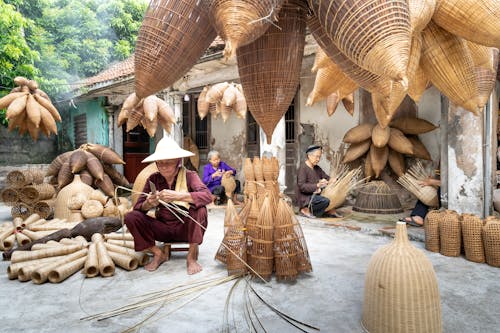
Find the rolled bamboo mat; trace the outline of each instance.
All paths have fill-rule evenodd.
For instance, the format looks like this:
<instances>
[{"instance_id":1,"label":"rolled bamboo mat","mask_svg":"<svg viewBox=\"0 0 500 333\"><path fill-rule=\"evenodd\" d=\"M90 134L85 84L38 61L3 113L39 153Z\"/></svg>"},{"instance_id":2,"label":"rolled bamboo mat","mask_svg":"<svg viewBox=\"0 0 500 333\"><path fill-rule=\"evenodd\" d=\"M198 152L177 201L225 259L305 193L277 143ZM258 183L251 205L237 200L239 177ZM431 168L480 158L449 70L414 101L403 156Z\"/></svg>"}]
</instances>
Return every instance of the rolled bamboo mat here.
<instances>
[{"instance_id":1,"label":"rolled bamboo mat","mask_svg":"<svg viewBox=\"0 0 500 333\"><path fill-rule=\"evenodd\" d=\"M111 252L126 254L127 255L132 256L137 259L139 266L143 266L148 263L149 259L149 258L145 253L141 252L137 252L129 248L112 244L105 242L105 245L108 251Z\"/></svg>"},{"instance_id":2,"label":"rolled bamboo mat","mask_svg":"<svg viewBox=\"0 0 500 333\"><path fill-rule=\"evenodd\" d=\"M455 211L447 210L443 214L439 225L440 239L440 253L446 256L455 257L460 256L461 250L461 237L462 239L461 231L460 216Z\"/></svg>"},{"instance_id":3,"label":"rolled bamboo mat","mask_svg":"<svg viewBox=\"0 0 500 333\"><path fill-rule=\"evenodd\" d=\"M115 252L107 250L108 255L110 256L114 263L124 269L129 271L137 269L137 268L139 264L137 259L133 256L127 254Z\"/></svg>"},{"instance_id":4,"label":"rolled bamboo mat","mask_svg":"<svg viewBox=\"0 0 500 333\"><path fill-rule=\"evenodd\" d=\"M83 273L89 278L97 276L99 273L98 263L97 250L96 243L91 243L89 247L89 251L84 265Z\"/></svg>"},{"instance_id":5,"label":"rolled bamboo mat","mask_svg":"<svg viewBox=\"0 0 500 333\"><path fill-rule=\"evenodd\" d=\"M50 264L58 261L63 259L67 256L65 255L61 256L53 257L48 258L38 259L38 262L34 261L35 262L31 265L26 265L21 267L18 271L17 276L18 280L22 282L29 281L31 278L31 274L36 270L42 267L45 267ZM45 261L43 259L49 259Z\"/></svg>"},{"instance_id":6,"label":"rolled bamboo mat","mask_svg":"<svg viewBox=\"0 0 500 333\"><path fill-rule=\"evenodd\" d=\"M462 214L461 225L462 232L464 245L465 255L466 259L474 262L483 263L485 262L485 258L482 234L483 222L480 217L472 214Z\"/></svg>"},{"instance_id":7,"label":"rolled bamboo mat","mask_svg":"<svg viewBox=\"0 0 500 333\"><path fill-rule=\"evenodd\" d=\"M132 249L136 248L135 247L134 241L123 240L115 239L109 239L105 242L112 244L125 247Z\"/></svg>"},{"instance_id":8,"label":"rolled bamboo mat","mask_svg":"<svg viewBox=\"0 0 500 333\"><path fill-rule=\"evenodd\" d=\"M440 252L440 235L439 226L443 212L441 212L438 210L430 210L426 216L426 220L424 224L425 240L425 248L432 252Z\"/></svg>"},{"instance_id":9,"label":"rolled bamboo mat","mask_svg":"<svg viewBox=\"0 0 500 333\"><path fill-rule=\"evenodd\" d=\"M92 240L96 245L99 272L102 277L108 277L114 275L115 270L115 266L113 261L109 255L107 250L104 244L104 240L101 234L97 233L92 236Z\"/></svg>"},{"instance_id":10,"label":"rolled bamboo mat","mask_svg":"<svg viewBox=\"0 0 500 333\"><path fill-rule=\"evenodd\" d=\"M482 231L486 261L487 264L493 266L500 267L500 221L496 219L495 220L487 222Z\"/></svg>"}]
</instances>

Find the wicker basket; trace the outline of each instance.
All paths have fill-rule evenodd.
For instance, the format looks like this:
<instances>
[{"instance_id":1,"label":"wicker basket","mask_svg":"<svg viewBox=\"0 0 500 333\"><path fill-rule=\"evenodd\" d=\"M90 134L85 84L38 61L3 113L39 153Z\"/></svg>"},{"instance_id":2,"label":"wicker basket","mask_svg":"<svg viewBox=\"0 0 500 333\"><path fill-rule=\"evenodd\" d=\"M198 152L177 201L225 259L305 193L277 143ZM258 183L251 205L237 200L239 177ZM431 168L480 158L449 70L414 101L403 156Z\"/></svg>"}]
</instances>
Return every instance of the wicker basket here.
<instances>
[{"instance_id":1,"label":"wicker basket","mask_svg":"<svg viewBox=\"0 0 500 333\"><path fill-rule=\"evenodd\" d=\"M295 280L299 272L298 269L298 259L297 255L300 245L296 234L294 228L293 220L286 206L288 204L283 200L279 200L277 207L274 234L274 255L276 276L278 280Z\"/></svg>"},{"instance_id":2,"label":"wicker basket","mask_svg":"<svg viewBox=\"0 0 500 333\"><path fill-rule=\"evenodd\" d=\"M382 148L378 148L376 147L372 144L370 148L369 157L371 161L371 165L374 172L376 178L379 178L387 163L389 154L389 149L386 145Z\"/></svg>"},{"instance_id":3,"label":"wicker basket","mask_svg":"<svg viewBox=\"0 0 500 333\"><path fill-rule=\"evenodd\" d=\"M354 0L340 1L317 0L317 8L313 8L314 12L318 17L320 23L332 40L341 51L355 63L377 74L400 80L404 78L409 57L410 41L410 21L407 0L394 0L389 2L381 0L372 0L358 1Z\"/></svg>"},{"instance_id":4,"label":"wicker basket","mask_svg":"<svg viewBox=\"0 0 500 333\"><path fill-rule=\"evenodd\" d=\"M77 193L84 193L88 198L93 190L93 188L89 186L82 182L79 175L74 175L73 181L68 185L61 189L57 195L55 205L54 214L54 218L63 219L67 218L71 215L71 211L68 207L68 203L72 196Z\"/></svg>"},{"instance_id":5,"label":"wicker basket","mask_svg":"<svg viewBox=\"0 0 500 333\"><path fill-rule=\"evenodd\" d=\"M425 247L428 251L435 252L440 252L440 232L439 227L442 216L445 213L438 210L432 210L428 212L425 218L424 228L425 234Z\"/></svg>"},{"instance_id":6,"label":"wicker basket","mask_svg":"<svg viewBox=\"0 0 500 333\"><path fill-rule=\"evenodd\" d=\"M367 151L368 152L372 144L371 143L371 139L368 139L364 141L363 142L350 144L350 145L345 154L343 158L342 163L348 163L353 161L364 155Z\"/></svg>"},{"instance_id":7,"label":"wicker basket","mask_svg":"<svg viewBox=\"0 0 500 333\"><path fill-rule=\"evenodd\" d=\"M472 214L462 214L461 222L461 226L463 238L465 254L466 259L474 262L483 263L485 262L484 247L483 248L482 231L483 223L480 217Z\"/></svg>"},{"instance_id":8,"label":"wicker basket","mask_svg":"<svg viewBox=\"0 0 500 333\"><path fill-rule=\"evenodd\" d=\"M425 333L442 332L442 327L440 297L437 280L432 264L423 252L412 246L408 239L405 222L398 222L396 228L396 235L393 242L375 251L369 263L365 278L364 299L361 323L365 331L373 333L420 332Z\"/></svg>"},{"instance_id":9,"label":"wicker basket","mask_svg":"<svg viewBox=\"0 0 500 333\"><path fill-rule=\"evenodd\" d=\"M209 14L206 7L206 1L190 0L178 1L152 0L146 12L137 39L135 57L135 90L138 98L143 98L172 85L176 81L195 64L216 37L216 32L210 22Z\"/></svg>"},{"instance_id":10,"label":"wicker basket","mask_svg":"<svg viewBox=\"0 0 500 333\"><path fill-rule=\"evenodd\" d=\"M495 47L500 47L500 36L497 31L500 31L500 3L495 0L477 0L473 1L465 0L455 0L453 1L437 1L437 5L433 17L433 21L448 31L456 35L475 42L479 44Z\"/></svg>"},{"instance_id":11,"label":"wicker basket","mask_svg":"<svg viewBox=\"0 0 500 333\"><path fill-rule=\"evenodd\" d=\"M371 181L359 189L358 190L358 195L355 203L353 207L353 211L372 214L398 214L403 212L402 206L396 193L383 181Z\"/></svg>"},{"instance_id":12,"label":"wicker basket","mask_svg":"<svg viewBox=\"0 0 500 333\"><path fill-rule=\"evenodd\" d=\"M423 69L420 62L419 65L416 69L413 76L409 78L408 87L408 96L416 102L414 103L419 103L421 97L427 88L431 84Z\"/></svg>"},{"instance_id":13,"label":"wicker basket","mask_svg":"<svg viewBox=\"0 0 500 333\"><path fill-rule=\"evenodd\" d=\"M364 123L364 124L359 125L352 128L348 130L345 134L343 138L343 142L346 143L358 143L363 142L371 138L373 129L375 126L375 124L368 123Z\"/></svg>"},{"instance_id":14,"label":"wicker basket","mask_svg":"<svg viewBox=\"0 0 500 333\"><path fill-rule=\"evenodd\" d=\"M499 50L496 48L485 47L485 46L475 44L471 42L467 42L469 50L471 50L478 87L478 106L482 109L486 105L495 86L496 82L498 58L499 56Z\"/></svg>"},{"instance_id":15,"label":"wicker basket","mask_svg":"<svg viewBox=\"0 0 500 333\"><path fill-rule=\"evenodd\" d=\"M486 263L491 266L500 267L500 220L494 220L486 223L482 230L482 235L484 244L484 248L486 260Z\"/></svg>"},{"instance_id":16,"label":"wicker basket","mask_svg":"<svg viewBox=\"0 0 500 333\"><path fill-rule=\"evenodd\" d=\"M400 177L406 172L406 168L404 156L400 153L390 149L389 152L388 161L389 165L395 174L399 177Z\"/></svg>"},{"instance_id":17,"label":"wicker basket","mask_svg":"<svg viewBox=\"0 0 500 333\"><path fill-rule=\"evenodd\" d=\"M389 147L396 151L397 151L403 154L412 155L413 153L413 146L411 143L401 131L395 128L391 128L390 131L390 137L388 143Z\"/></svg>"},{"instance_id":18,"label":"wicker basket","mask_svg":"<svg viewBox=\"0 0 500 333\"><path fill-rule=\"evenodd\" d=\"M432 20L422 33L423 41L423 46L421 60L422 67L426 75L436 87L454 103L476 114L478 111L478 89L474 71L472 58L465 41L439 27Z\"/></svg>"},{"instance_id":19,"label":"wicker basket","mask_svg":"<svg viewBox=\"0 0 500 333\"><path fill-rule=\"evenodd\" d=\"M238 70L245 97L250 111L265 133L269 144L275 127L286 112L297 91L300 79L300 74L305 42L306 16L306 10L303 6L304 2L297 0L289 0L282 8L279 15L279 27L271 26L260 38L249 44L238 48L237 52Z\"/></svg>"},{"instance_id":20,"label":"wicker basket","mask_svg":"<svg viewBox=\"0 0 500 333\"><path fill-rule=\"evenodd\" d=\"M436 4L436 0L408 0L409 13L411 28L412 33L419 32L423 30L431 20L435 10Z\"/></svg>"},{"instance_id":21,"label":"wicker basket","mask_svg":"<svg viewBox=\"0 0 500 333\"><path fill-rule=\"evenodd\" d=\"M247 223L248 241L248 252L250 256L248 258L249 263L253 270L265 279L270 279L273 271L274 263L273 244L274 222L274 218L270 203L270 198L266 196L260 209L260 213L254 223Z\"/></svg>"},{"instance_id":22,"label":"wicker basket","mask_svg":"<svg viewBox=\"0 0 500 333\"><path fill-rule=\"evenodd\" d=\"M461 229L460 216L454 211L446 210L441 217L441 220L439 225L440 239L440 253L446 256L455 257L460 256L461 250Z\"/></svg>"},{"instance_id":23,"label":"wicker basket","mask_svg":"<svg viewBox=\"0 0 500 333\"><path fill-rule=\"evenodd\" d=\"M413 152L412 156L422 159L431 161L433 159L432 158L429 152L424 145L417 136L407 136L407 138L411 143L413 148Z\"/></svg>"}]
</instances>

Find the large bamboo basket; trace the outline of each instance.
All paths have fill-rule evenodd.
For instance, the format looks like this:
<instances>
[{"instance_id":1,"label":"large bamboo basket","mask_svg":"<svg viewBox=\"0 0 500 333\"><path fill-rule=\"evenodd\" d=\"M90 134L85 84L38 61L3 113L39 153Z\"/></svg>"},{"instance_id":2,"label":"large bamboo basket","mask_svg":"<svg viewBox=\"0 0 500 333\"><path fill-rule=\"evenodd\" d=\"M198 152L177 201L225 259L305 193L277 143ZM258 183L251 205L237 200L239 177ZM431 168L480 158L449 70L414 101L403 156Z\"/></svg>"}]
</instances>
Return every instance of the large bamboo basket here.
<instances>
[{"instance_id":1,"label":"large bamboo basket","mask_svg":"<svg viewBox=\"0 0 500 333\"><path fill-rule=\"evenodd\" d=\"M431 21L422 33L423 41L421 61L422 67L426 75L435 86L454 103L476 114L478 111L478 88L471 54L464 40L444 30Z\"/></svg>"},{"instance_id":2,"label":"large bamboo basket","mask_svg":"<svg viewBox=\"0 0 500 333\"><path fill-rule=\"evenodd\" d=\"M141 171L137 176L135 180L133 185L131 197L132 205L135 205L140 195L141 194L137 192L142 192L146 183L146 181L153 173L158 172L158 167L157 169L156 163L151 163Z\"/></svg>"},{"instance_id":3,"label":"large bamboo basket","mask_svg":"<svg viewBox=\"0 0 500 333\"><path fill-rule=\"evenodd\" d=\"M496 83L497 70L499 55L499 50L496 48L489 48L481 46L475 45L475 47L471 47L472 43L468 42L467 44L473 56L474 68L476 76L478 87L478 104L479 108L483 109L487 103L494 88ZM481 63L481 59L474 59L474 49L486 49L486 63Z\"/></svg>"},{"instance_id":4,"label":"large bamboo basket","mask_svg":"<svg viewBox=\"0 0 500 333\"><path fill-rule=\"evenodd\" d=\"M297 234L295 232L292 216L286 206L287 204L284 200L280 199L277 206L274 233L274 255L276 276L278 280L285 280L294 281L299 273L298 268L298 258L297 253L300 249L300 245Z\"/></svg>"},{"instance_id":5,"label":"large bamboo basket","mask_svg":"<svg viewBox=\"0 0 500 333\"><path fill-rule=\"evenodd\" d=\"M342 70L342 71L361 87L371 92L379 92L384 97L388 97L392 90L392 82L390 79L371 72L367 70L355 63L342 52L335 44L332 39L328 36L315 14L311 13L307 19L307 24L314 38L325 52ZM318 9L316 2L310 2L310 4L315 11Z\"/></svg>"},{"instance_id":6,"label":"large bamboo basket","mask_svg":"<svg viewBox=\"0 0 500 333\"><path fill-rule=\"evenodd\" d=\"M137 39L135 57L135 91L138 98L143 98L170 86L192 67L198 60L216 37L216 32L210 23L210 19L206 5L206 1L190 0L178 1L152 0L145 14Z\"/></svg>"},{"instance_id":7,"label":"large bamboo basket","mask_svg":"<svg viewBox=\"0 0 500 333\"><path fill-rule=\"evenodd\" d=\"M388 160L389 165L395 174L399 177L401 177L406 171L406 166L404 156L400 153L391 149L389 149L389 153Z\"/></svg>"},{"instance_id":8,"label":"large bamboo basket","mask_svg":"<svg viewBox=\"0 0 500 333\"><path fill-rule=\"evenodd\" d=\"M364 124L359 125L352 128L348 130L345 134L343 138L343 142L348 143L358 143L366 140L371 138L373 129L375 126L375 124L368 123L364 123Z\"/></svg>"},{"instance_id":9,"label":"large bamboo basket","mask_svg":"<svg viewBox=\"0 0 500 333\"><path fill-rule=\"evenodd\" d=\"M438 210L430 210L426 216L424 225L425 239L425 247L428 251L435 252L440 252L440 237L439 226L441 218L444 213Z\"/></svg>"},{"instance_id":10,"label":"large bamboo basket","mask_svg":"<svg viewBox=\"0 0 500 333\"><path fill-rule=\"evenodd\" d=\"M412 117L401 117L391 121L390 126L400 130L404 133L414 135L426 133L434 130L439 127L426 120L420 118Z\"/></svg>"},{"instance_id":11,"label":"large bamboo basket","mask_svg":"<svg viewBox=\"0 0 500 333\"><path fill-rule=\"evenodd\" d=\"M423 30L431 20L435 10L437 0L408 0L408 4L410 21L411 29L412 33L419 32Z\"/></svg>"},{"instance_id":12,"label":"large bamboo basket","mask_svg":"<svg viewBox=\"0 0 500 333\"><path fill-rule=\"evenodd\" d=\"M305 42L306 16L306 10L303 6L303 2L298 0L289 0L282 8L279 15L279 27L271 26L260 38L249 44L238 48L237 52L238 70L245 97L250 111L265 133L269 144L275 127L287 110L296 93L299 84L301 67Z\"/></svg>"},{"instance_id":13,"label":"large bamboo basket","mask_svg":"<svg viewBox=\"0 0 500 333\"><path fill-rule=\"evenodd\" d=\"M317 0L317 9L313 5L313 10L328 35L339 49L356 64L373 72L393 79L397 81L402 80L406 77L406 69L409 57L410 41L410 21L408 4L406 0L394 0L389 2L382 0L371 0L359 1L353 0L339 1Z\"/></svg>"},{"instance_id":14,"label":"large bamboo basket","mask_svg":"<svg viewBox=\"0 0 500 333\"><path fill-rule=\"evenodd\" d=\"M415 71L414 76L409 78L408 87L408 94L411 99L415 101L415 103L419 103L421 97L427 88L431 84L423 69L420 62L419 65Z\"/></svg>"},{"instance_id":15,"label":"large bamboo basket","mask_svg":"<svg viewBox=\"0 0 500 333\"><path fill-rule=\"evenodd\" d=\"M417 136L407 136L407 139L411 142L413 149L413 154L412 154L414 157L430 161L432 160L432 158L428 150L427 149Z\"/></svg>"},{"instance_id":16,"label":"large bamboo basket","mask_svg":"<svg viewBox=\"0 0 500 333\"><path fill-rule=\"evenodd\" d=\"M370 148L369 155L369 157L371 161L371 165L374 172L376 178L379 178L387 163L389 155L389 150L388 146L384 146L383 148L379 148L375 147L376 146L372 144Z\"/></svg>"},{"instance_id":17,"label":"large bamboo basket","mask_svg":"<svg viewBox=\"0 0 500 333\"><path fill-rule=\"evenodd\" d=\"M482 234L484 245L485 255L487 264L496 267L500 267L500 221L496 219L485 223L487 224L483 227Z\"/></svg>"},{"instance_id":18,"label":"large bamboo basket","mask_svg":"<svg viewBox=\"0 0 500 333\"><path fill-rule=\"evenodd\" d=\"M462 240L460 217L455 211L446 210L442 216L439 226L440 236L440 253L446 256L455 257L460 256L461 250L461 238Z\"/></svg>"},{"instance_id":19,"label":"large bamboo basket","mask_svg":"<svg viewBox=\"0 0 500 333\"><path fill-rule=\"evenodd\" d=\"M371 143L371 139L368 139L364 141L363 142L350 144L350 145L345 154L342 161L344 163L348 163L353 161L364 155L370 148L372 144Z\"/></svg>"},{"instance_id":20,"label":"large bamboo basket","mask_svg":"<svg viewBox=\"0 0 500 333\"><path fill-rule=\"evenodd\" d=\"M403 212L403 209L396 193L383 181L372 181L358 189L358 195L355 203L353 207L353 211L371 214L398 214Z\"/></svg>"},{"instance_id":21,"label":"large bamboo basket","mask_svg":"<svg viewBox=\"0 0 500 333\"><path fill-rule=\"evenodd\" d=\"M493 47L500 47L500 13L500 2L493 0L442 0L438 2L433 17L433 21L448 31L456 35L472 41L476 43Z\"/></svg>"},{"instance_id":22,"label":"large bamboo basket","mask_svg":"<svg viewBox=\"0 0 500 333\"><path fill-rule=\"evenodd\" d=\"M365 331L372 333L387 333L406 332L437 333L442 331L441 309L440 298L437 280L432 264L423 252L412 246L408 239L405 222L398 222L396 228L396 235L394 240L389 244L377 250L373 255L368 265L365 280L364 298L361 323Z\"/></svg>"},{"instance_id":23,"label":"large bamboo basket","mask_svg":"<svg viewBox=\"0 0 500 333\"><path fill-rule=\"evenodd\" d=\"M228 57L232 56L239 47L253 42L266 32L271 25L271 21L276 19L285 0L262 0L258 1L246 0L237 1L231 0L209 0L209 12L212 18L212 22L219 35L224 39L225 43L224 55ZM261 19L265 17L269 19Z\"/></svg>"},{"instance_id":24,"label":"large bamboo basket","mask_svg":"<svg viewBox=\"0 0 500 333\"><path fill-rule=\"evenodd\" d=\"M57 195L55 205L54 213L54 217L60 219L65 219L70 217L71 211L68 207L68 203L71 199L74 194L79 193L84 193L88 198L94 189L90 186L82 182L79 175L74 175L73 181L68 185L61 189Z\"/></svg>"},{"instance_id":25,"label":"large bamboo basket","mask_svg":"<svg viewBox=\"0 0 500 333\"><path fill-rule=\"evenodd\" d=\"M255 224L247 224L248 240L248 250L250 255L248 258L249 263L253 270L265 279L270 279L273 272L274 263L273 244L274 222L274 215L271 209L270 198L266 196L260 209L260 212L256 221Z\"/></svg>"},{"instance_id":26,"label":"large bamboo basket","mask_svg":"<svg viewBox=\"0 0 500 333\"><path fill-rule=\"evenodd\" d=\"M483 222L480 217L472 214L462 214L461 219L461 227L463 238L465 254L466 259L474 262L483 263L485 262L484 248L483 243L482 236L482 232Z\"/></svg>"}]
</instances>

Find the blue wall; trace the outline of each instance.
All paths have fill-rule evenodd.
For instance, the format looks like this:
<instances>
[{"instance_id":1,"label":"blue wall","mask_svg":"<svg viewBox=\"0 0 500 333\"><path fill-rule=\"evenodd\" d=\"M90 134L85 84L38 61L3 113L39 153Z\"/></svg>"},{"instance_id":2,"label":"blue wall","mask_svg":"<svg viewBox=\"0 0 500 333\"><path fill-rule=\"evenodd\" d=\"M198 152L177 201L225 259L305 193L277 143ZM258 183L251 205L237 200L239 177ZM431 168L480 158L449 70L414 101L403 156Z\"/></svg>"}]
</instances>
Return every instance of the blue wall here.
<instances>
[{"instance_id":1,"label":"blue wall","mask_svg":"<svg viewBox=\"0 0 500 333\"><path fill-rule=\"evenodd\" d=\"M71 125L68 129L70 139L73 145L75 144L74 123L74 118L79 115L86 114L87 128L87 142L91 143L95 143L108 146L109 144L109 131L108 116L104 107L105 101L105 97L100 97L96 99L86 101L82 101L76 104L77 109L71 107L69 111L70 113Z\"/></svg>"}]
</instances>

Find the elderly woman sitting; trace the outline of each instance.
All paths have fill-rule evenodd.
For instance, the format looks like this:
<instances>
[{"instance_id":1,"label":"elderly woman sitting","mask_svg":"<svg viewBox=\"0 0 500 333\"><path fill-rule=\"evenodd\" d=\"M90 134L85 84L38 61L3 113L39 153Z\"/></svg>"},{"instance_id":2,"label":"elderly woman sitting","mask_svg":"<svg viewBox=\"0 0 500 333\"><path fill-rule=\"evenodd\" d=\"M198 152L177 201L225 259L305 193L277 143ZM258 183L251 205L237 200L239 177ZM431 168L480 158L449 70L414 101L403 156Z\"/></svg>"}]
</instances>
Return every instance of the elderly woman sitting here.
<instances>
[{"instance_id":1,"label":"elderly woman sitting","mask_svg":"<svg viewBox=\"0 0 500 333\"><path fill-rule=\"evenodd\" d=\"M310 145L306 151L306 159L300 166L297 172L297 184L296 191L297 203L299 207L301 215L309 218L324 217L342 217L341 215L336 213L335 209L325 211L331 201L329 199L321 195L322 188L326 187L330 178L318 165L322 155L322 147L317 145Z\"/></svg>"},{"instance_id":2,"label":"elderly woman sitting","mask_svg":"<svg viewBox=\"0 0 500 333\"><path fill-rule=\"evenodd\" d=\"M194 274L200 272L202 268L198 261L198 246L202 243L204 232L208 223L206 205L211 202L211 193L201 180L196 172L185 169L182 165L182 157L194 156L192 153L179 147L176 142L168 137L163 137L156 147L155 153L146 158L142 162L155 162L159 171L149 177L142 192L147 193L140 196L133 208L125 217L125 223L133 236L136 251L150 250L154 255L152 261L144 267L149 271L154 271L164 262L169 259L167 254L156 245L156 241L165 242L186 242L190 244L187 256L187 274ZM147 213L151 209L155 209L155 217L151 217Z\"/></svg>"},{"instance_id":3,"label":"elderly woman sitting","mask_svg":"<svg viewBox=\"0 0 500 333\"><path fill-rule=\"evenodd\" d=\"M208 188L214 196L214 200L217 205L227 201L225 188L221 184L223 174L228 173L234 176L236 175L236 169L231 167L220 159L220 155L218 151L213 150L208 153L207 159L208 158L209 163L204 166L203 182ZM236 186L234 193L234 197L232 198L235 203L240 203L237 199L236 194L240 192L240 184L239 180L235 180Z\"/></svg>"}]
</instances>

